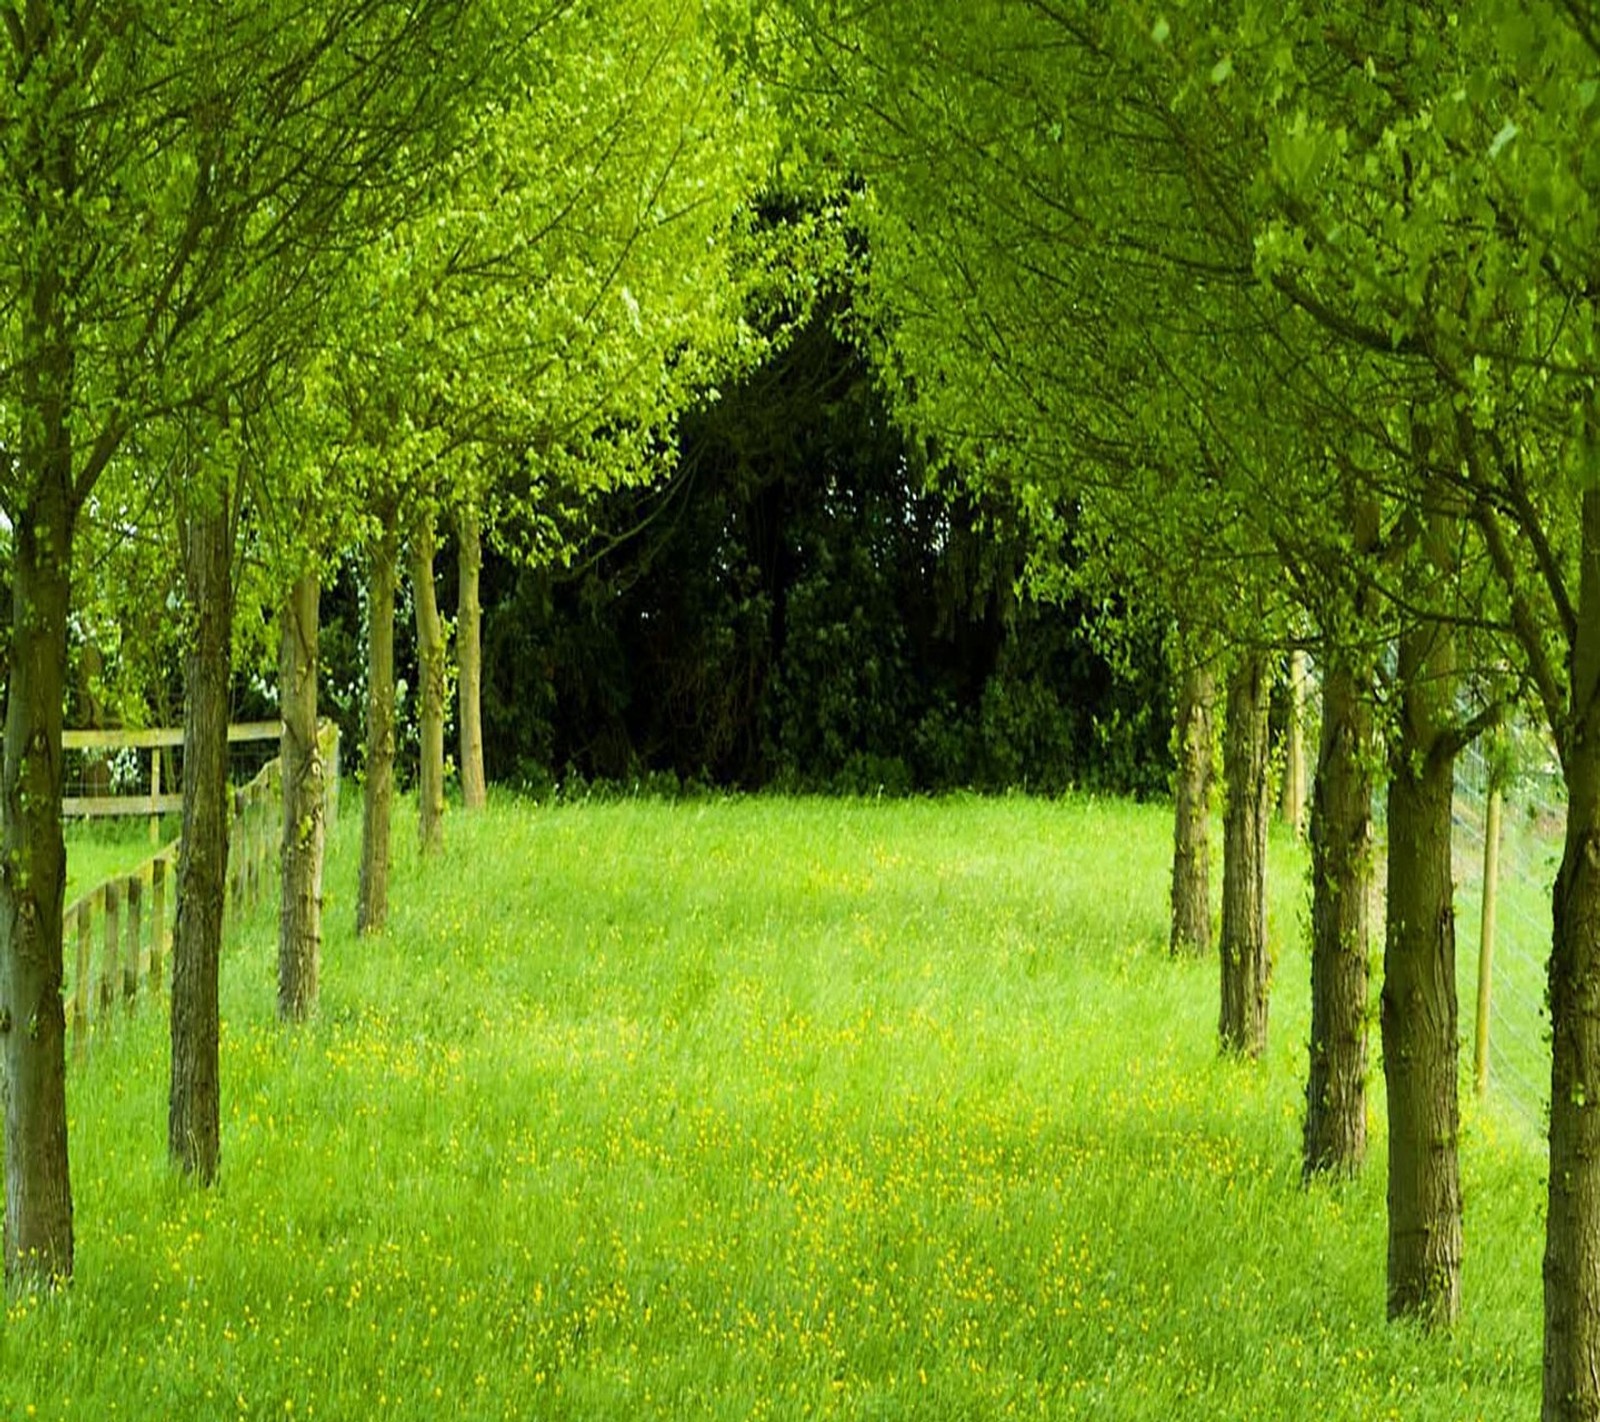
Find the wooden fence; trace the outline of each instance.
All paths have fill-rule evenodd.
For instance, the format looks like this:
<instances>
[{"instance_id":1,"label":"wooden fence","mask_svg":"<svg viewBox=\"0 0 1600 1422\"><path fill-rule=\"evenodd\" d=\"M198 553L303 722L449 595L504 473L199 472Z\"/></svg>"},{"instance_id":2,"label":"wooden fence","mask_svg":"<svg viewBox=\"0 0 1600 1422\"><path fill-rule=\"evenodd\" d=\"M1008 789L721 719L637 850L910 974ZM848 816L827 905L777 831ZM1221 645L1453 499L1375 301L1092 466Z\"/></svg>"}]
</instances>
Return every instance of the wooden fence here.
<instances>
[{"instance_id":1,"label":"wooden fence","mask_svg":"<svg viewBox=\"0 0 1600 1422\"><path fill-rule=\"evenodd\" d=\"M76 1054L83 1055L90 1035L109 1026L118 1012L130 1013L142 997L161 997L166 991L172 929L175 918L179 842L175 839L129 873L117 875L89 890L66 908L62 926L69 1025ZM226 893L229 922L257 904L268 887L277 865L282 820L280 760L273 758L248 784L233 791ZM337 804L339 745L337 727L325 721L319 735L327 770L328 804ZM262 739L256 724L248 734L229 739ZM147 795L131 813L144 813L151 799ZM165 737L169 731L124 733ZM158 747L172 742L152 740L145 743Z\"/></svg>"}]
</instances>

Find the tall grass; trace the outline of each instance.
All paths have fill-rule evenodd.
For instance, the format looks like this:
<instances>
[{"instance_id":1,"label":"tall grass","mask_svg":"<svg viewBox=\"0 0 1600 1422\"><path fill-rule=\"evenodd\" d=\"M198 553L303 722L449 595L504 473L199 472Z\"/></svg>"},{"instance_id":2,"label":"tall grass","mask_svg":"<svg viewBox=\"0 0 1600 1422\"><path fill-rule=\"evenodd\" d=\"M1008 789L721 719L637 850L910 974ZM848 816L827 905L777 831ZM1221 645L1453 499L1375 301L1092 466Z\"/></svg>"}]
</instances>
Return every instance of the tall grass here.
<instances>
[{"instance_id":1,"label":"tall grass","mask_svg":"<svg viewBox=\"0 0 1600 1422\"><path fill-rule=\"evenodd\" d=\"M392 926L380 941L353 939L355 820L334 838L322 1007L311 1026L283 1031L272 1021L273 925L264 907L224 965L224 1177L208 1195L176 1183L164 1164L165 1024L151 1012L97 1043L71 1082L80 1279L64 1300L13 1300L0 1341L0 1416L427 1418L923 1417L1506 1418L1533 1415L1538 1389L1541 1161L1523 1133L1470 1106L1463 1143L1468 1236L1463 1323L1440 1338L1383 1323L1383 1121L1377 1112L1373 1166L1358 1183L1302 1190L1296 1167L1307 1014L1303 868L1293 847L1278 842L1270 924L1278 952L1269 1054L1253 1067L1217 1059L1215 964L1169 962L1164 951L1168 811L1103 801L957 800L903 803L772 800L534 808L499 803L482 819L452 818L447 859L421 866L401 825Z\"/></svg>"}]
</instances>

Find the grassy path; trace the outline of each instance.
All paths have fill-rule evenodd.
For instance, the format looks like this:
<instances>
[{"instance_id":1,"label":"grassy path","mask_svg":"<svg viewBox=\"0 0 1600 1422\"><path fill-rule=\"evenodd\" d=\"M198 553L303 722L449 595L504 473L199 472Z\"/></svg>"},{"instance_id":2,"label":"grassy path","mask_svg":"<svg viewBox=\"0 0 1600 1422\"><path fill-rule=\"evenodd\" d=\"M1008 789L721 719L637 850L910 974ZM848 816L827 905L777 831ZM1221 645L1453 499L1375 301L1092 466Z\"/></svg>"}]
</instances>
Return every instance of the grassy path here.
<instances>
[{"instance_id":1,"label":"grassy path","mask_svg":"<svg viewBox=\"0 0 1600 1422\"><path fill-rule=\"evenodd\" d=\"M0 1337L0 1417L639 1418L721 1417L1513 1418L1537 1411L1541 1165L1524 1134L1483 1113L1465 1123L1466 1319L1452 1336L1433 1340L1383 1324L1382 1115L1373 1170L1356 1185L1302 1192L1296 1167L1306 1017L1300 861L1281 843L1271 925L1279 951L1269 1057L1253 1069L1216 1060L1214 964L1170 964L1163 953L1168 814L1158 806L1015 800L896 804L789 801L496 809L477 823L451 818L447 861L420 868L401 825L392 929L377 943L352 939L356 824L341 825L330 867L323 1006L311 1027L283 1033L272 1022L273 931L265 909L224 966L224 1181L206 1197L179 1187L164 1168L165 1024L147 1013L71 1077L81 1279L63 1304L14 1301Z\"/></svg>"}]
</instances>

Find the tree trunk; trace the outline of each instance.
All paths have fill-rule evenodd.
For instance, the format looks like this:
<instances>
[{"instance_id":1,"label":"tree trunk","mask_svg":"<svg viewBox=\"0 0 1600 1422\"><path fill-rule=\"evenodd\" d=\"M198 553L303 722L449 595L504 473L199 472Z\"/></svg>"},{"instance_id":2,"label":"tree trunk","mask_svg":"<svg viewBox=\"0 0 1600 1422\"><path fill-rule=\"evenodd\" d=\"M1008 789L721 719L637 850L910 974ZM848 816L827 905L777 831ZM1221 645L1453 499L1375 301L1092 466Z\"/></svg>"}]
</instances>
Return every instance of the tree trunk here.
<instances>
[{"instance_id":1,"label":"tree trunk","mask_svg":"<svg viewBox=\"0 0 1600 1422\"><path fill-rule=\"evenodd\" d=\"M66 871L62 818L62 741L73 520L64 477L45 475L52 488L29 504L14 529L12 640L3 761L3 863L0 880L0 1032L3 1037L5 1194L4 1263L6 1280L14 1289L69 1280L73 1269L74 1248L65 1087L62 927Z\"/></svg>"},{"instance_id":2,"label":"tree trunk","mask_svg":"<svg viewBox=\"0 0 1600 1422\"><path fill-rule=\"evenodd\" d=\"M398 557L395 507L391 504L381 511L381 533L369 551L367 705L363 800L362 849L358 889L357 930L360 935L382 931L387 917L390 864L391 819L394 784L395 727L394 620Z\"/></svg>"},{"instance_id":3,"label":"tree trunk","mask_svg":"<svg viewBox=\"0 0 1600 1422\"><path fill-rule=\"evenodd\" d=\"M187 517L183 553L188 614L192 621L185 671L183 826L178 868L178 905L174 937L169 1110L169 1156L174 1166L204 1185L214 1181L220 1160L220 1119L218 978L229 848L228 727L231 650L232 587L231 582L232 527L225 490L211 504L196 504Z\"/></svg>"},{"instance_id":4,"label":"tree trunk","mask_svg":"<svg viewBox=\"0 0 1600 1422\"><path fill-rule=\"evenodd\" d=\"M1220 939L1221 997L1219 1032L1222 1051L1254 1058L1260 1055L1266 1044L1270 966L1266 935L1266 848L1270 810L1267 657L1254 651L1241 655L1228 683L1224 756L1227 797L1224 825L1223 913Z\"/></svg>"},{"instance_id":5,"label":"tree trunk","mask_svg":"<svg viewBox=\"0 0 1600 1422\"><path fill-rule=\"evenodd\" d=\"M1197 665L1188 669L1183 676L1176 714L1177 755L1174 776L1174 848L1171 884L1171 924L1170 947L1173 956L1201 956L1210 952L1211 934L1209 888L1209 829L1213 747L1212 710L1215 693L1215 678L1209 666Z\"/></svg>"},{"instance_id":6,"label":"tree trunk","mask_svg":"<svg viewBox=\"0 0 1600 1422\"><path fill-rule=\"evenodd\" d=\"M280 752L283 802L280 921L278 968L278 1014L283 1021L300 1021L306 1019L317 997L322 935L322 889L326 776L318 740L318 693L319 584L316 572L298 578L283 606L280 652L280 696L283 724Z\"/></svg>"},{"instance_id":7,"label":"tree trunk","mask_svg":"<svg viewBox=\"0 0 1600 1422\"><path fill-rule=\"evenodd\" d=\"M1369 685L1356 672L1350 660L1330 644L1323 665L1321 738L1311 811L1312 902L1311 1039L1303 1141L1303 1175L1308 1180L1317 1174L1354 1175L1364 1162L1366 1143L1366 1053L1369 959L1369 908L1372 870L1372 716Z\"/></svg>"},{"instance_id":8,"label":"tree trunk","mask_svg":"<svg viewBox=\"0 0 1600 1422\"><path fill-rule=\"evenodd\" d=\"M1307 676L1307 660L1305 652L1297 649L1290 654L1288 682L1288 710L1285 743L1285 764L1280 811L1283 819L1298 836L1303 832L1305 824L1306 783L1305 762L1305 699Z\"/></svg>"},{"instance_id":9,"label":"tree trunk","mask_svg":"<svg viewBox=\"0 0 1600 1422\"><path fill-rule=\"evenodd\" d=\"M68 662L67 627L77 504L74 499L75 324L50 215L75 186L72 124L55 122L40 105L23 105L32 115L12 141L6 178L13 200L20 196L30 232L14 253L19 350L7 349L17 393L17 444L5 452L8 482L27 493L13 504L12 624L3 759L0 763L0 1055L3 1060L5 1201L3 1239L5 1279L13 1291L70 1280L75 1264L66 1103L62 928L66 871L62 818L63 718ZM54 10L29 10L18 75L34 67L51 72L58 35Z\"/></svg>"},{"instance_id":10,"label":"tree trunk","mask_svg":"<svg viewBox=\"0 0 1600 1422\"><path fill-rule=\"evenodd\" d=\"M459 585L457 633L460 770L463 803L468 812L484 809L487 799L481 712L482 667L480 582L482 563L481 538L477 512L464 509L457 518Z\"/></svg>"},{"instance_id":11,"label":"tree trunk","mask_svg":"<svg viewBox=\"0 0 1600 1422\"><path fill-rule=\"evenodd\" d=\"M1388 1245L1388 1316L1414 1317L1429 1325L1448 1325L1459 1312L1459 1271L1462 1241L1458 1160L1458 1034L1451 842L1455 741L1453 737L1454 653L1450 630L1438 624L1424 624L1401 635L1399 653L1401 708L1399 735L1391 757L1388 803L1387 915L1381 1024L1389 1122Z\"/></svg>"},{"instance_id":12,"label":"tree trunk","mask_svg":"<svg viewBox=\"0 0 1600 1422\"><path fill-rule=\"evenodd\" d=\"M1600 493L1590 488L1583 493L1579 606L1572 669L1570 720L1561 744L1569 808L1564 851L1553 894L1553 938L1548 980L1553 1034L1549 1137L1547 1233L1544 1260L1544 1312L1543 1418L1548 1422L1600 1419Z\"/></svg>"},{"instance_id":13,"label":"tree trunk","mask_svg":"<svg viewBox=\"0 0 1600 1422\"><path fill-rule=\"evenodd\" d=\"M412 578L418 642L420 759L418 785L420 849L424 856L436 854L443 848L444 789L444 725L446 684L444 631L437 605L434 575L435 534L431 517L421 522L412 539Z\"/></svg>"}]
</instances>

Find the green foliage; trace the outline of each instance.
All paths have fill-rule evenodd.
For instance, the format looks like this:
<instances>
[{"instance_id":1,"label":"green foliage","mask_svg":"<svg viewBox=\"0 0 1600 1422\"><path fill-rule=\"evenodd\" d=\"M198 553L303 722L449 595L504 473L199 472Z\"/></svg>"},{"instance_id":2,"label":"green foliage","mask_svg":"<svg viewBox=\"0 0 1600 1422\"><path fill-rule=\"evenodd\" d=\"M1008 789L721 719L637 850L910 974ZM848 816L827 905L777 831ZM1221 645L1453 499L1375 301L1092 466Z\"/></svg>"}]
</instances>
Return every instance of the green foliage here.
<instances>
[{"instance_id":1,"label":"green foliage","mask_svg":"<svg viewBox=\"0 0 1600 1422\"><path fill-rule=\"evenodd\" d=\"M1273 1049L1247 1073L1215 1055L1212 965L1167 960L1163 897L1170 828L1165 812L1096 800L874 804L816 800L572 807L540 812L504 802L451 835L468 874L424 870L400 825L394 917L386 937L356 944L347 923L356 870L353 820L334 833L324 994L316 1020L290 1034L274 1022L275 931L265 910L223 960L223 1101L228 1143L221 1188L201 1195L171 1180L160 1141L165 1023L145 1013L99 1042L71 1081L84 1269L65 1306L14 1299L0 1341L0 1412L49 1418L212 1415L357 1419L799 1416L943 1418L1017 1411L1065 1418L1520 1417L1536 1407L1541 1155L1489 1111L1468 1112L1462 1157L1473 1232L1462 1323L1434 1338L1383 1322L1382 1170L1338 1189L1300 1187L1297 1150L1305 1030L1299 864L1284 841L1269 912L1280 955Z\"/></svg>"}]
</instances>

